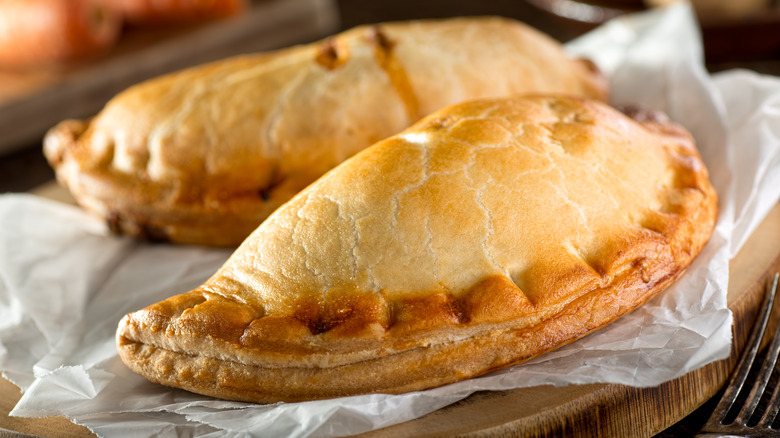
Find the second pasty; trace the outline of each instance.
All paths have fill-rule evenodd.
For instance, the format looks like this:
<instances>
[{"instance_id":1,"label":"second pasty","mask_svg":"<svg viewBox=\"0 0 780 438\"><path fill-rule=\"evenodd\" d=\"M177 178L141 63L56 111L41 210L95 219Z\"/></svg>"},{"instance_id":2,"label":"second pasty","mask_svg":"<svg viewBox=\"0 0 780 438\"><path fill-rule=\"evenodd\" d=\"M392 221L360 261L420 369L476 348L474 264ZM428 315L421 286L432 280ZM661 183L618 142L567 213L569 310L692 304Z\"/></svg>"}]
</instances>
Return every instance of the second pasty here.
<instances>
[{"instance_id":1,"label":"second pasty","mask_svg":"<svg viewBox=\"0 0 780 438\"><path fill-rule=\"evenodd\" d=\"M263 54L231 58L145 82L117 95L91 120L66 120L48 132L43 149L59 180L82 206L105 219L115 231L153 240L211 245L238 245L272 211L332 167L362 149L405 128L428 113L454 103L475 98L504 96L526 92L551 92L606 99L606 81L591 63L570 58L556 41L523 24L504 18L460 18L443 20L402 22L359 27L316 43Z\"/></svg>"}]
</instances>

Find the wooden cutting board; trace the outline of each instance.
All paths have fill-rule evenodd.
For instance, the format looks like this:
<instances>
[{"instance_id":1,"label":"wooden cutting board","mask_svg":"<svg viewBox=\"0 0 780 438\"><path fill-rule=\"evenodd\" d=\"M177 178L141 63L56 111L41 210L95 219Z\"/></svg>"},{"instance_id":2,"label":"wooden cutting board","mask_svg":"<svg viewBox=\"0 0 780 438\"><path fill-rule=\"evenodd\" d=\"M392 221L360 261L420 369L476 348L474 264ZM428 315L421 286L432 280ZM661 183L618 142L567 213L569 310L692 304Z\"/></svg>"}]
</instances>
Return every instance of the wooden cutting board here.
<instances>
[{"instance_id":1,"label":"wooden cutting board","mask_svg":"<svg viewBox=\"0 0 780 438\"><path fill-rule=\"evenodd\" d=\"M97 113L109 98L133 84L169 72L234 55L269 50L312 41L333 34L338 30L339 22L335 0L253 0L247 13L237 17L191 26L126 29L116 47L98 58L29 71L0 70L0 154L39 142L46 131L60 121L69 118L87 118Z\"/></svg>"},{"instance_id":2,"label":"wooden cutting board","mask_svg":"<svg viewBox=\"0 0 780 438\"><path fill-rule=\"evenodd\" d=\"M437 437L464 436L475 437L534 436L643 437L652 436L665 430L690 414L716 394L725 383L747 338L765 290L766 280L780 269L780 203L771 211L730 264L728 303L734 314L734 342L730 358L703 367L674 380L653 388L637 388L612 384L573 385L559 388L547 386L477 393L461 401L418 419L361 435L368 438L403 437ZM20 398L19 390L10 383L0 378L0 438L4 429L45 436L74 437L95 436L84 427L75 425L61 416L37 419L8 417L8 413ZM73 202L69 195L53 182L34 191L37 195L66 202Z\"/></svg>"}]
</instances>

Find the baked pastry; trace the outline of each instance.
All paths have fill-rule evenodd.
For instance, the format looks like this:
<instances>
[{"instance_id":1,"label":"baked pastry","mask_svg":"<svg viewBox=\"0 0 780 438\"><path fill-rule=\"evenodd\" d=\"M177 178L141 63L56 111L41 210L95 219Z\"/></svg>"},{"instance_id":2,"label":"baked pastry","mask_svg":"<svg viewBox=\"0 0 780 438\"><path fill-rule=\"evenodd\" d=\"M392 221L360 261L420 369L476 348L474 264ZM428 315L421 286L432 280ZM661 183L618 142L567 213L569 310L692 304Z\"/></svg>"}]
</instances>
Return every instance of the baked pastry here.
<instances>
[{"instance_id":1,"label":"baked pastry","mask_svg":"<svg viewBox=\"0 0 780 438\"><path fill-rule=\"evenodd\" d=\"M123 317L116 332L119 355L131 369L153 381L220 398L259 402L296 401L374 392L399 393L447 384L518 363L570 342L604 326L650 299L680 276L711 235L717 213L717 197L689 133L664 118L641 113L640 123L597 101L558 97L531 96L473 101L442 109L397 135L376 143L326 174L272 214L204 285Z\"/></svg>"},{"instance_id":2,"label":"baked pastry","mask_svg":"<svg viewBox=\"0 0 780 438\"><path fill-rule=\"evenodd\" d=\"M606 99L606 81L591 62L570 59L557 42L529 27L505 18L482 17L393 23L359 27L323 41L264 54L237 57L178 72L137 85L118 95L92 120L67 120L54 127L45 138L44 152L61 182L82 206L107 220L114 231L155 240L235 247L276 208L335 165L373 143L401 131L422 116L447 105L475 98L504 96L524 92L554 92Z\"/></svg>"}]
</instances>

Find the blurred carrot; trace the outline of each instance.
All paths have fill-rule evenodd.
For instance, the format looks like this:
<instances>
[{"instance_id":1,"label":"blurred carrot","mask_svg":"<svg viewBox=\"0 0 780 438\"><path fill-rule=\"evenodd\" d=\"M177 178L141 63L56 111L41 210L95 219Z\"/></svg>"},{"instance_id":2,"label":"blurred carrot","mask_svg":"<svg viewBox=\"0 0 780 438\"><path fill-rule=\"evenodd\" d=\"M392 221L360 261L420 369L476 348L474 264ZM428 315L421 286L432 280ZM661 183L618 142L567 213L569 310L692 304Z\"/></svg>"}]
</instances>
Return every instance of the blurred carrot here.
<instances>
[{"instance_id":1,"label":"blurred carrot","mask_svg":"<svg viewBox=\"0 0 780 438\"><path fill-rule=\"evenodd\" d=\"M135 24L161 24L194 22L227 17L241 13L248 8L248 0L111 0L124 15L126 21Z\"/></svg>"},{"instance_id":2,"label":"blurred carrot","mask_svg":"<svg viewBox=\"0 0 780 438\"><path fill-rule=\"evenodd\" d=\"M118 13L107 7L99 0L0 0L0 66L9 67L29 67L81 57L99 52L113 45L118 38L121 28L121 18Z\"/></svg>"}]
</instances>

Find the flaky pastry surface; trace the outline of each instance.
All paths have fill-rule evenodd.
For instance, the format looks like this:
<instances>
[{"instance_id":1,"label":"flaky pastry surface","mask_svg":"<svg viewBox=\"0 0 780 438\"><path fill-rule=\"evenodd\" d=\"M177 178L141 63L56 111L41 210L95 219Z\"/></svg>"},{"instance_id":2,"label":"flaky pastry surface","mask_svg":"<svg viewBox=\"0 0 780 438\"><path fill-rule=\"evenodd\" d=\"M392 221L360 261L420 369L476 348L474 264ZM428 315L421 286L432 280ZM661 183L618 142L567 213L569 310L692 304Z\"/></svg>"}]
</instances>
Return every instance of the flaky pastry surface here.
<instances>
[{"instance_id":1,"label":"flaky pastry surface","mask_svg":"<svg viewBox=\"0 0 780 438\"><path fill-rule=\"evenodd\" d=\"M606 81L590 62L568 58L559 43L533 29L507 18L478 17L392 23L358 27L322 41L263 54L237 57L178 72L139 84L116 96L91 120L66 120L49 131L43 150L61 182L82 206L107 220L115 231L154 240L211 245L237 246L267 215L329 169L360 150L403 129L430 112L464 100L529 92L552 92L606 99Z\"/></svg>"},{"instance_id":2,"label":"flaky pastry surface","mask_svg":"<svg viewBox=\"0 0 780 438\"><path fill-rule=\"evenodd\" d=\"M216 397L259 402L308 400L373 392L398 393L450 383L518 363L579 338L643 304L678 278L710 237L717 213L717 197L689 133L661 117L640 117L641 123L597 101L560 97L528 96L468 102L438 111L403 132L379 142L335 168L272 214L236 251L219 271L200 287L126 316L117 328L119 354L128 366L149 380Z\"/></svg>"}]
</instances>

